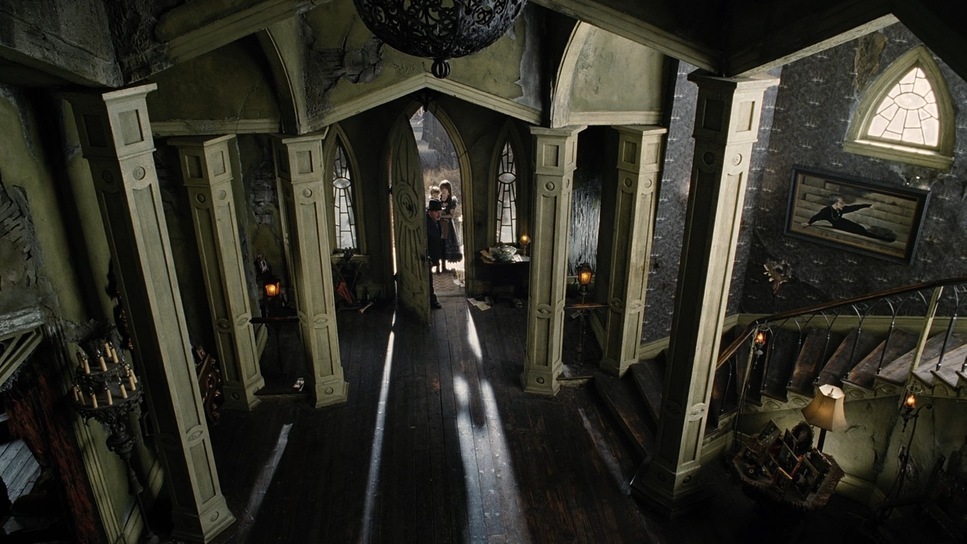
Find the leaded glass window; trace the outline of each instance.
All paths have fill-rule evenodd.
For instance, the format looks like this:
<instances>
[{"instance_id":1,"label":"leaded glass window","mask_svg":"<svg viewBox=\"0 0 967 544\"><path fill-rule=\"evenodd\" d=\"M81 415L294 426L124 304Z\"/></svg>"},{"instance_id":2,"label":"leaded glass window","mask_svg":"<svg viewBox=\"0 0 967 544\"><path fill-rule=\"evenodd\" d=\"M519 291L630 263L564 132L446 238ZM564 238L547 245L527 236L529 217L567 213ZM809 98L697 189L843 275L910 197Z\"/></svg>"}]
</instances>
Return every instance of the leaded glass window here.
<instances>
[{"instance_id":1,"label":"leaded glass window","mask_svg":"<svg viewBox=\"0 0 967 544\"><path fill-rule=\"evenodd\" d=\"M879 104L868 128L868 137L901 142L916 146L937 147L939 141L940 119L936 97L931 83L924 72L920 67L914 67L893 86Z\"/></svg>"},{"instance_id":2,"label":"leaded glass window","mask_svg":"<svg viewBox=\"0 0 967 544\"><path fill-rule=\"evenodd\" d=\"M517 172L515 158L509 141L504 144L501 155L497 177L497 216L496 239L497 243L504 243L513 244L517 242L517 207L516 192Z\"/></svg>"},{"instance_id":3,"label":"leaded glass window","mask_svg":"<svg viewBox=\"0 0 967 544\"><path fill-rule=\"evenodd\" d=\"M332 172L334 219L334 250L358 249L353 194L353 187L352 176L346 152L341 142L337 142L335 149Z\"/></svg>"}]
</instances>

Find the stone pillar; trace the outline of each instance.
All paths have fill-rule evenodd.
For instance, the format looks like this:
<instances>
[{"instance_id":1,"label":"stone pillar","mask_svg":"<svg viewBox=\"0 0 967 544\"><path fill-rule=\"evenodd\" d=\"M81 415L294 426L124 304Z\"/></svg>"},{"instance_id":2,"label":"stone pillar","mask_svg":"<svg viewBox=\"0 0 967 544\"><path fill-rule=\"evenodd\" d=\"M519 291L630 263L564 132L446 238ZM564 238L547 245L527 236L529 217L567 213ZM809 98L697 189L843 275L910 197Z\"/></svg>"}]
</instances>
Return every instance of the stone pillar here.
<instances>
[{"instance_id":1,"label":"stone pillar","mask_svg":"<svg viewBox=\"0 0 967 544\"><path fill-rule=\"evenodd\" d=\"M290 252L289 259L295 298L309 372L306 385L311 389L315 408L345 402L348 396L348 384L344 378L338 341L329 231L333 218L333 211L327 204L324 191L331 190L324 176L325 169L322 162L322 144L325 134L317 134L302 137L280 138L275 141L276 165L284 230Z\"/></svg>"},{"instance_id":2,"label":"stone pillar","mask_svg":"<svg viewBox=\"0 0 967 544\"><path fill-rule=\"evenodd\" d=\"M612 231L610 273L608 298L609 308L605 327L603 353L600 368L619 377L639 359L649 265L657 203L656 192L661 167L663 138L668 129L651 126L629 127L615 127L619 134L617 167L618 177L615 213Z\"/></svg>"},{"instance_id":3,"label":"stone pillar","mask_svg":"<svg viewBox=\"0 0 967 544\"><path fill-rule=\"evenodd\" d=\"M148 405L148 415L156 421L157 441L166 483L173 505L173 539L197 542L210 541L235 521L221 492L211 446L209 432L199 391L178 281L176 276L153 156L154 147L145 98L157 85L152 84L101 94L78 93L66 96L72 106L85 158L89 163L134 345L133 356L136 370L143 379Z\"/></svg>"},{"instance_id":4,"label":"stone pillar","mask_svg":"<svg viewBox=\"0 0 967 544\"><path fill-rule=\"evenodd\" d=\"M700 87L694 132L695 146L683 246L668 356L667 375L661 408L656 450L651 462L636 475L631 486L648 503L669 514L688 508L705 494L696 473L700 467L705 426L725 313L753 145L757 140L764 91L779 81L771 78L720 78L698 71L688 77Z\"/></svg>"},{"instance_id":5,"label":"stone pillar","mask_svg":"<svg viewBox=\"0 0 967 544\"><path fill-rule=\"evenodd\" d=\"M239 240L239 228L236 214L238 206L234 198L232 183L233 176L230 146L234 143L234 135L210 138L187 138L169 140L169 144L178 148L183 180L188 190L210 311L212 317L216 344L215 348L223 374L223 389L226 409L250 410L260 402L254 394L265 384L259 368L259 355L251 319L252 315L245 274L245 264Z\"/></svg>"},{"instance_id":6,"label":"stone pillar","mask_svg":"<svg viewBox=\"0 0 967 544\"><path fill-rule=\"evenodd\" d=\"M558 378L563 371L562 348L567 265L567 252L573 184L573 173L576 168L577 134L585 127L569 127L558 129L535 127L532 131L535 143L535 180L534 201L531 228L531 246L527 316L526 352L522 379L525 391L555 396L559 388Z\"/></svg>"}]
</instances>

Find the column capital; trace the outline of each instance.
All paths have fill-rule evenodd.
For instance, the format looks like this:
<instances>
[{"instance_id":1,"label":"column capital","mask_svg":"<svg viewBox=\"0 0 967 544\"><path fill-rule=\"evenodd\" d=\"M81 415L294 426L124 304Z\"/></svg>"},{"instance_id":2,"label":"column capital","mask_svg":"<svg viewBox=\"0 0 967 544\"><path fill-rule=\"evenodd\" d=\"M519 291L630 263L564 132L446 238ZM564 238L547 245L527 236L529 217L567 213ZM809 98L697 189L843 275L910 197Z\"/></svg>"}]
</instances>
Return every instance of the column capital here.
<instances>
[{"instance_id":1,"label":"column capital","mask_svg":"<svg viewBox=\"0 0 967 544\"><path fill-rule=\"evenodd\" d=\"M227 183L231 181L233 176L230 160L229 144L236 138L233 134L224 136L176 138L168 140L168 144L178 149L184 184L188 187L201 188L212 187L221 183Z\"/></svg>"},{"instance_id":2,"label":"column capital","mask_svg":"<svg viewBox=\"0 0 967 544\"><path fill-rule=\"evenodd\" d=\"M582 126L571 126L560 128L531 127L531 132L534 138L535 175L563 176L576 170L577 140L577 135L586 127Z\"/></svg>"},{"instance_id":3,"label":"column capital","mask_svg":"<svg viewBox=\"0 0 967 544\"><path fill-rule=\"evenodd\" d=\"M303 136L293 137L276 136L274 142L277 176L294 184L317 181L321 180L323 175L323 142L328 132L328 127L322 131Z\"/></svg>"},{"instance_id":4,"label":"column capital","mask_svg":"<svg viewBox=\"0 0 967 544\"><path fill-rule=\"evenodd\" d=\"M102 93L92 92L70 92L60 95L69 102L74 112L84 158L123 158L154 151L154 145L147 108L146 97L148 93L157 89L157 85L153 83L135 87Z\"/></svg>"},{"instance_id":5,"label":"column capital","mask_svg":"<svg viewBox=\"0 0 967 544\"><path fill-rule=\"evenodd\" d=\"M618 133L619 138L618 147L617 167L619 171L632 172L640 174L660 171L662 164L662 139L667 132L667 128L656 126L631 125L613 127Z\"/></svg>"},{"instance_id":6,"label":"column capital","mask_svg":"<svg viewBox=\"0 0 967 544\"><path fill-rule=\"evenodd\" d=\"M696 140L709 140L731 144L751 143L757 141L762 105L762 100L766 89L778 84L778 78L761 76L741 78L723 78L700 70L689 74L688 79L699 86L698 102L693 135Z\"/></svg>"}]
</instances>

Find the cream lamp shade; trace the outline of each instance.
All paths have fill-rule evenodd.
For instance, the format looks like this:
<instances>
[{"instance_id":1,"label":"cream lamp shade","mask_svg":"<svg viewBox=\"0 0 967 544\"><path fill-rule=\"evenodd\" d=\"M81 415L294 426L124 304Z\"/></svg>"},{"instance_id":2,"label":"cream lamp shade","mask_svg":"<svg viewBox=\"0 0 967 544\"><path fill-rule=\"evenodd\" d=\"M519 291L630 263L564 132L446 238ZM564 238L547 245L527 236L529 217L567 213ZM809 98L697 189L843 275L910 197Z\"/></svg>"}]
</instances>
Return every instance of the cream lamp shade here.
<instances>
[{"instance_id":1,"label":"cream lamp shade","mask_svg":"<svg viewBox=\"0 0 967 544\"><path fill-rule=\"evenodd\" d=\"M849 426L846 420L844 410L844 402L845 394L839 387L829 384L823 384L818 389L817 393L809 405L802 409L802 415L808 423L822 429L817 448L822 452L826 431L838 432L846 430Z\"/></svg>"}]
</instances>

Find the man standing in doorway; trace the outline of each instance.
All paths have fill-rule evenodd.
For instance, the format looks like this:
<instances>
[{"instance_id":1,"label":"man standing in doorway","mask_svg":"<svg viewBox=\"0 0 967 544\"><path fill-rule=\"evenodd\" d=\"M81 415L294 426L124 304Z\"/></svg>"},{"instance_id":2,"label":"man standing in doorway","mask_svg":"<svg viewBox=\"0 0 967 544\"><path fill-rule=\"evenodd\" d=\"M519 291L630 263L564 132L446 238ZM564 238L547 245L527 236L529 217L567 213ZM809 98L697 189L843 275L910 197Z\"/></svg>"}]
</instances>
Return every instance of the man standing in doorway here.
<instances>
[{"instance_id":1,"label":"man standing in doorway","mask_svg":"<svg viewBox=\"0 0 967 544\"><path fill-rule=\"evenodd\" d=\"M430 301L430 307L433 309L439 309L442 307L435 294L433 285L434 281L432 270L434 264L444 258L440 221L443 209L441 201L437 199L430 199L428 205L426 215L427 249L427 254Z\"/></svg>"}]
</instances>

